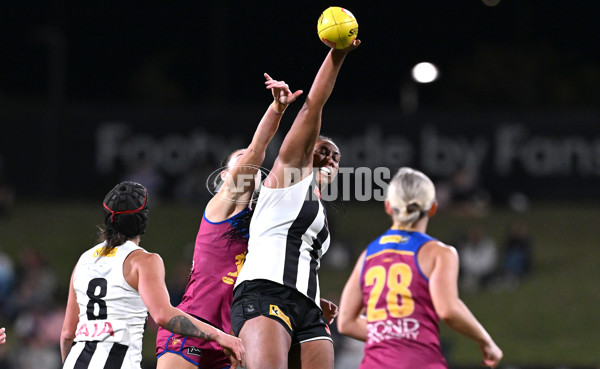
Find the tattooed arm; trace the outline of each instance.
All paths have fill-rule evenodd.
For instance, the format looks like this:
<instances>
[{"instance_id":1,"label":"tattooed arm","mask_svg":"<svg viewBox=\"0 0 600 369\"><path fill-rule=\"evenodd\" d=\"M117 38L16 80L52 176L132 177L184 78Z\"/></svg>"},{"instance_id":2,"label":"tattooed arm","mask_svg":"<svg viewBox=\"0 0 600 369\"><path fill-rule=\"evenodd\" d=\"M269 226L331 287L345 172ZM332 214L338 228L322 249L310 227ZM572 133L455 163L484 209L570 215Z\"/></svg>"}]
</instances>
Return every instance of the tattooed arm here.
<instances>
[{"instance_id":1,"label":"tattooed arm","mask_svg":"<svg viewBox=\"0 0 600 369\"><path fill-rule=\"evenodd\" d=\"M126 280L133 288L137 289L151 316L158 325L170 331L181 335L198 337L206 340L215 341L223 347L228 355L245 366L241 340L197 319L174 307L170 304L169 295L165 282L165 270L162 258L157 254L139 250L131 253L124 263L123 269Z\"/></svg>"}]
</instances>

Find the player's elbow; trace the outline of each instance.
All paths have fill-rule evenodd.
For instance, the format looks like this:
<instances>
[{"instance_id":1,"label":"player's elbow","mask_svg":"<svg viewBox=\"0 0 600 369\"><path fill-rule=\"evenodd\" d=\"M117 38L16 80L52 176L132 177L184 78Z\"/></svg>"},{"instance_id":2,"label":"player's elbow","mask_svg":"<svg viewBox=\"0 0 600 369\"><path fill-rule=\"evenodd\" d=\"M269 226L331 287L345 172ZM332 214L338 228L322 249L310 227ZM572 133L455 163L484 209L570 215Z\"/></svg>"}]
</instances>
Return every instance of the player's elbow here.
<instances>
[{"instance_id":1,"label":"player's elbow","mask_svg":"<svg viewBox=\"0 0 600 369\"><path fill-rule=\"evenodd\" d=\"M367 335L366 326L359 320L361 319L355 320L350 320L338 319L337 324L338 332L345 336L358 340L365 341Z\"/></svg>"},{"instance_id":2,"label":"player's elbow","mask_svg":"<svg viewBox=\"0 0 600 369\"><path fill-rule=\"evenodd\" d=\"M165 329L167 325L173 317L174 315L172 311L169 311L172 309L161 309L154 311L150 314L157 325Z\"/></svg>"},{"instance_id":3,"label":"player's elbow","mask_svg":"<svg viewBox=\"0 0 600 369\"><path fill-rule=\"evenodd\" d=\"M338 316L337 321L337 328L339 332L340 333L347 336L352 336L354 331L356 330L356 326L357 324L356 320L349 319L348 317L342 316Z\"/></svg>"},{"instance_id":4,"label":"player's elbow","mask_svg":"<svg viewBox=\"0 0 600 369\"><path fill-rule=\"evenodd\" d=\"M338 317L337 322L337 328L340 334L347 335L349 332L349 327L348 323L346 319L341 319L341 317Z\"/></svg>"},{"instance_id":5,"label":"player's elbow","mask_svg":"<svg viewBox=\"0 0 600 369\"><path fill-rule=\"evenodd\" d=\"M436 311L439 318L446 323L448 323L454 320L459 314L459 309L456 307L450 304L451 305L446 305L438 307L436 307Z\"/></svg>"},{"instance_id":6,"label":"player's elbow","mask_svg":"<svg viewBox=\"0 0 600 369\"><path fill-rule=\"evenodd\" d=\"M152 316L153 319L157 325L163 328L166 328L170 320L169 318L164 315L158 315L155 317L156 316Z\"/></svg>"},{"instance_id":7,"label":"player's elbow","mask_svg":"<svg viewBox=\"0 0 600 369\"><path fill-rule=\"evenodd\" d=\"M72 329L63 327L61 330L60 339L61 342L66 342L74 340L75 336L75 333Z\"/></svg>"},{"instance_id":8,"label":"player's elbow","mask_svg":"<svg viewBox=\"0 0 600 369\"><path fill-rule=\"evenodd\" d=\"M266 149L269 142L261 141L253 141L248 147L244 153L244 157L245 161L251 164L258 162L262 163L266 155Z\"/></svg>"}]
</instances>

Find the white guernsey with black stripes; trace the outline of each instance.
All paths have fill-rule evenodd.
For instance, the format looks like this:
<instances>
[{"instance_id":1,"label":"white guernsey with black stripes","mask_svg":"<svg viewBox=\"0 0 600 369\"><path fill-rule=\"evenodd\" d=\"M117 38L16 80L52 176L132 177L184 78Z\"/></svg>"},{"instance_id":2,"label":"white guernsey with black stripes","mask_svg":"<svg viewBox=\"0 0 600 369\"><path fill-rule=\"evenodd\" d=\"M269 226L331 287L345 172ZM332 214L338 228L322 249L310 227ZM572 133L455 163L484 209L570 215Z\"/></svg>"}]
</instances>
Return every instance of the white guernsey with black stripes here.
<instances>
[{"instance_id":1,"label":"white guernsey with black stripes","mask_svg":"<svg viewBox=\"0 0 600 369\"><path fill-rule=\"evenodd\" d=\"M98 245L82 254L76 266L73 278L73 283L80 311L78 324L76 332L75 343L69 352L62 369L90 369L94 368L111 369L140 369L143 331L148 316L148 312L138 292L126 282L123 273L123 263L130 253L141 248L132 242L128 242L114 249L107 255L100 257L99 253L103 244Z\"/></svg>"},{"instance_id":2,"label":"white guernsey with black stripes","mask_svg":"<svg viewBox=\"0 0 600 369\"><path fill-rule=\"evenodd\" d=\"M248 252L244 265L238 277L236 286L246 280L266 279L295 289L312 300L320 307L320 291L317 271L320 265L320 259L329 247L330 239L325 208L321 202L319 190L313 182L313 173L301 181L289 187L277 189L262 187L250 226L250 232Z\"/></svg>"}]
</instances>

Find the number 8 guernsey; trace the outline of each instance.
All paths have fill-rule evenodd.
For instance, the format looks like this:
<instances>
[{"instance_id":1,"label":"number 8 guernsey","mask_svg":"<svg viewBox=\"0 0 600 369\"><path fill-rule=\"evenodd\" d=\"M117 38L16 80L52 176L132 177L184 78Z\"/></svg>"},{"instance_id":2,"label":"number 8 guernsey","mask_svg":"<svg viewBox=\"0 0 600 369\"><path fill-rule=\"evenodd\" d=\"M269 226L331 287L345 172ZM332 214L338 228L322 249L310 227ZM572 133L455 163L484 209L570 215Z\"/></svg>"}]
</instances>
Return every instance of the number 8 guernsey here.
<instances>
[{"instance_id":1,"label":"number 8 guernsey","mask_svg":"<svg viewBox=\"0 0 600 369\"><path fill-rule=\"evenodd\" d=\"M73 284L77 297L77 302L79 306L79 321L76 331L75 342L86 342L86 345L77 345L72 348L82 350L83 356L106 356L106 362L120 362L118 368L139 368L141 360L141 343L148 312L138 292L127 283L123 274L123 263L130 253L142 248L128 240L125 244L111 250L109 254L100 257L99 253L102 248L103 244L98 245L82 254L76 266L73 277ZM131 363L124 363L126 354ZM77 358L82 355L70 355L69 358Z\"/></svg>"}]
</instances>

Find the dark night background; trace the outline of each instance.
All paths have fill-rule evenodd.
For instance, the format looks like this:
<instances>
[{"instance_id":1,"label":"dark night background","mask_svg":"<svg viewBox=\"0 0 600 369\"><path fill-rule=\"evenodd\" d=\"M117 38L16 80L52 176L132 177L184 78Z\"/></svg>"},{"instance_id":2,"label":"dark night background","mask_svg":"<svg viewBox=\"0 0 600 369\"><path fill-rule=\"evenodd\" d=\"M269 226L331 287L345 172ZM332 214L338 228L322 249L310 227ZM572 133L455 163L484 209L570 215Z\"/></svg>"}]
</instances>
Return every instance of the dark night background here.
<instances>
[{"instance_id":1,"label":"dark night background","mask_svg":"<svg viewBox=\"0 0 600 369\"><path fill-rule=\"evenodd\" d=\"M98 147L97 132L108 121L128 121L136 132L149 133L155 137L175 132L185 135L198 128L230 136L238 134L248 140L255 121L270 97L262 88L264 71L289 83L292 89L307 90L328 48L316 37L317 16L332 3L320 1L284 2L202 1L198 2L168 1L133 2L129 1L81 2L53 0L0 2L0 122L4 130L0 137L0 155L3 173L24 195L59 196L78 193L72 184L74 174L97 179L94 147ZM502 0L494 7L477 0L448 2L429 1L393 2L374 0L332 4L348 7L358 19L361 46L348 57L324 113L325 132L331 135L367 135L370 127L382 120L386 135L403 131L412 142L418 140L418 130L429 122L452 135L469 135L480 129L491 137L496 126L517 120L522 127L533 128L532 136L551 132L551 140L576 133L578 142L599 132L598 105L600 98L600 56L597 47L600 36L596 29L600 6L594 1L530 1ZM594 155L595 141L571 150L576 153L586 150L588 171L574 173L584 179L585 188L597 187L600 162ZM416 86L409 76L413 65L424 60L436 64L441 77L433 83ZM400 101L408 86L415 88L417 103L408 112ZM505 179L484 172L479 175L498 186L504 186ZM101 189L119 178L120 173L100 177ZM553 175L556 186L567 187L564 177ZM418 161L398 163L428 168ZM565 155L563 159L576 163L579 159ZM564 191L551 188L549 197ZM539 186L543 183L534 181L525 186ZM446 174L429 171L436 178Z\"/></svg>"},{"instance_id":2,"label":"dark night background","mask_svg":"<svg viewBox=\"0 0 600 369\"><path fill-rule=\"evenodd\" d=\"M330 5L351 9L358 21L361 46L349 55L323 113L323 130L339 144L345 168L395 168L405 165L417 167L451 191L453 174L465 170L477 180L475 190L485 193L483 213L455 214L449 200L432 223L433 235L454 243L469 226L483 227L501 246L509 223L519 219L528 225L535 243L533 273L514 289L485 290L465 296L465 301L497 337L506 353L502 368L587 368L598 367L597 313L600 254L597 250L600 189L600 2L591 0L503 0L491 7L480 0L342 1L139 1L0 0L0 257L4 251L19 265L29 252L44 254L55 275L57 307L64 303L70 272L83 246L95 239L94 226L99 220L99 199L118 181L137 174L150 189L153 180L163 181L149 192L156 205L144 246L163 255L172 289L183 259L184 280L189 269L188 252L208 197L205 182L224 156L246 144L272 96L264 88L264 71L306 93L328 49L317 37L316 26L320 13ZM379 202L339 202L330 216L337 252L324 269L323 290L339 294L357 253L389 222ZM64 318L59 308L50 324L46 318L29 325L34 330L48 326L50 359L38 359L28 339L36 336L0 313L0 326L6 324L10 342L0 348L0 369L25 369L25 365L3 366L9 354L18 353L44 369L58 368L56 335ZM479 360L476 344L462 338L448 341L454 369L475 367ZM409 76L413 65L424 60L436 64L441 78L430 84L416 86ZM271 147L277 147L301 104L297 102L288 109ZM24 305L24 313L51 305L47 302ZM153 347L146 347L146 364L153 368ZM407 107L400 102L408 97L417 102Z\"/></svg>"},{"instance_id":3,"label":"dark night background","mask_svg":"<svg viewBox=\"0 0 600 369\"><path fill-rule=\"evenodd\" d=\"M175 1L132 2L4 1L0 4L1 21L0 96L5 103L16 101L45 101L49 94L68 103L99 102L142 104L199 104L206 103L240 104L262 103L265 96L255 90L266 70L296 88L307 89L325 49L316 37L316 20L323 9L333 4L321 1L279 2L218 0L189 2ZM442 78L424 90L425 106L432 109L530 109L544 107L595 107L600 97L599 86L600 80L597 22L600 7L595 1L528 1L506 0L491 8L476 0L447 2L431 1L392 2L376 1L348 1L338 4L351 10L359 21L359 38L364 42L345 68L333 98L336 103L398 105L399 85L407 78L413 64L425 60L438 64Z\"/></svg>"}]
</instances>

